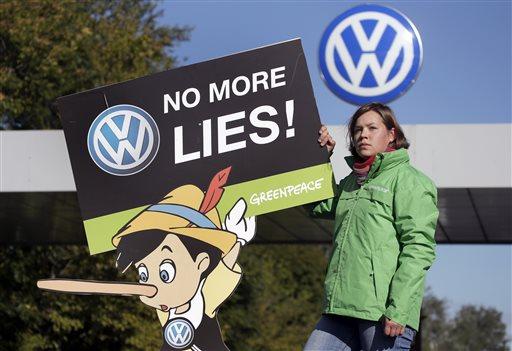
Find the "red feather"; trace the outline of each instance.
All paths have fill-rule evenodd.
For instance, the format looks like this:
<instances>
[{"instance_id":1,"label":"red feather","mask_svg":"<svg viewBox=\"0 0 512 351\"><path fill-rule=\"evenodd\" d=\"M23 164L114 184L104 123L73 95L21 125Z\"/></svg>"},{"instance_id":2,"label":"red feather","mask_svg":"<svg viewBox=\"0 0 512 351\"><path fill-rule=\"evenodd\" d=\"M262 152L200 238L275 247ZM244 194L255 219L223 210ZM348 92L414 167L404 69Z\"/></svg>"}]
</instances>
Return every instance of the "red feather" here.
<instances>
[{"instance_id":1,"label":"red feather","mask_svg":"<svg viewBox=\"0 0 512 351\"><path fill-rule=\"evenodd\" d=\"M231 170L231 165L229 167L217 173L213 178L210 183L207 191L199 209L199 212L203 213L207 213L217 205L220 200L224 190L223 187L227 182L228 177Z\"/></svg>"}]
</instances>

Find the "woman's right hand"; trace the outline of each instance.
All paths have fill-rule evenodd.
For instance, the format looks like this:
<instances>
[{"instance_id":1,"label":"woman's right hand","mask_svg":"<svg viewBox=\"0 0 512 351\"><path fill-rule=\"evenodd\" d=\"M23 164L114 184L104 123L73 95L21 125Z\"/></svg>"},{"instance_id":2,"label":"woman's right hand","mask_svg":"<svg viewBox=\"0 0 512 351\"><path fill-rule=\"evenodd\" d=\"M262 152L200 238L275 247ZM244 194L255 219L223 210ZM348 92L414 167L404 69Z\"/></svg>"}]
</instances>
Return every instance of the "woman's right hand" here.
<instances>
[{"instance_id":1,"label":"woman's right hand","mask_svg":"<svg viewBox=\"0 0 512 351\"><path fill-rule=\"evenodd\" d=\"M331 137L327 129L324 125L322 125L319 131L319 135L318 141L322 147L325 146L330 154L332 153L336 144L335 140Z\"/></svg>"}]
</instances>

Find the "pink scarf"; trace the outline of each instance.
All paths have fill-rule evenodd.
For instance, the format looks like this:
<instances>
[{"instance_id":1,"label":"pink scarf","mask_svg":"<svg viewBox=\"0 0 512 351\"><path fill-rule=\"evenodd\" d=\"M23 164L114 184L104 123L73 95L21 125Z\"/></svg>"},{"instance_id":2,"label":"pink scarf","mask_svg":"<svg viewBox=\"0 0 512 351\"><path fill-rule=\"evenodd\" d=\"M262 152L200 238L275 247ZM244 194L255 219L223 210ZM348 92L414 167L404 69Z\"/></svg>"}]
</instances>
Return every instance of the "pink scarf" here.
<instances>
[{"instance_id":1,"label":"pink scarf","mask_svg":"<svg viewBox=\"0 0 512 351\"><path fill-rule=\"evenodd\" d=\"M354 162L353 166L353 170L356 176L356 181L359 186L360 186L364 183L367 178L370 168L374 161L376 156L374 155L364 159L363 159L359 157L356 158L356 162ZM395 150L394 148L388 146L385 151L386 152L396 151Z\"/></svg>"}]
</instances>

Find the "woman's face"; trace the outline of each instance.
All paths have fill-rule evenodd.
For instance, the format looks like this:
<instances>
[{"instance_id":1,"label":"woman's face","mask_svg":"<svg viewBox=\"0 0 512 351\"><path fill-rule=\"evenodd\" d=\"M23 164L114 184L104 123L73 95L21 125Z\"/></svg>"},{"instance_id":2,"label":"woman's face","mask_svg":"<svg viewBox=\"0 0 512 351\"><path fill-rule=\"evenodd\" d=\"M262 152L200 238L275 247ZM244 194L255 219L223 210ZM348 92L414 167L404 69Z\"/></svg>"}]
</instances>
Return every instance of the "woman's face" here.
<instances>
[{"instance_id":1,"label":"woman's face","mask_svg":"<svg viewBox=\"0 0 512 351\"><path fill-rule=\"evenodd\" d=\"M360 157L365 158L375 155L380 152L384 152L391 141L392 142L395 138L395 129L388 130L384 124L380 115L374 111L368 111L361 115L357 120L354 129L353 142L357 152Z\"/></svg>"}]
</instances>

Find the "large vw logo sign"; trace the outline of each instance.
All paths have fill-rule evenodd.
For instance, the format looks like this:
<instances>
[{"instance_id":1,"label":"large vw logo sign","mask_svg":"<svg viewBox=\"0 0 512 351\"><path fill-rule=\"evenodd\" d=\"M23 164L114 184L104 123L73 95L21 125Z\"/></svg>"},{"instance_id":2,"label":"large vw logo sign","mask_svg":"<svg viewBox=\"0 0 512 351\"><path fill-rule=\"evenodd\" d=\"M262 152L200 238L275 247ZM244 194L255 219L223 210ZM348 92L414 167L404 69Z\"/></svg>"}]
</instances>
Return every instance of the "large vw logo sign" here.
<instances>
[{"instance_id":1,"label":"large vw logo sign","mask_svg":"<svg viewBox=\"0 0 512 351\"><path fill-rule=\"evenodd\" d=\"M360 5L345 12L332 21L325 31L321 40L319 54L320 68L324 79L329 88L342 99L353 104L360 105L370 102L379 102L386 103L402 95L414 82L419 72L422 61L422 45L420 36L414 24L402 14L397 11L387 7L376 5Z\"/></svg>"},{"instance_id":2,"label":"large vw logo sign","mask_svg":"<svg viewBox=\"0 0 512 351\"><path fill-rule=\"evenodd\" d=\"M177 349L183 349L189 346L193 340L194 334L194 329L190 322L185 319L181 318L177 318L172 320L168 322L164 329L164 338L167 344Z\"/></svg>"},{"instance_id":3,"label":"large vw logo sign","mask_svg":"<svg viewBox=\"0 0 512 351\"><path fill-rule=\"evenodd\" d=\"M89 153L94 162L104 171L117 176L125 176L134 174L139 172L149 165L157 154L160 139L157 125L151 116L141 108L131 105L117 105L109 108L100 113L93 122L88 133L87 140Z\"/></svg>"}]
</instances>

